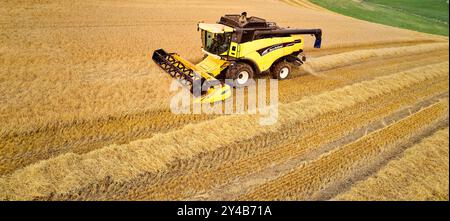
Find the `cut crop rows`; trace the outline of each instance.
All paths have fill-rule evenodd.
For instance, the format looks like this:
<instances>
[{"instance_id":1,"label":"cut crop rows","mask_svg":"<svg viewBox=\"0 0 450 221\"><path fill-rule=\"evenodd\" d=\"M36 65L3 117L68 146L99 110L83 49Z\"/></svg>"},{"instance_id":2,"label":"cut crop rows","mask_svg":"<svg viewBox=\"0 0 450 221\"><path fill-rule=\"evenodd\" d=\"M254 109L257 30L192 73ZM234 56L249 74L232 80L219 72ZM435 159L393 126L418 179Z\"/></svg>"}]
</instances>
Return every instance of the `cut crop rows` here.
<instances>
[{"instance_id":1,"label":"cut crop rows","mask_svg":"<svg viewBox=\"0 0 450 221\"><path fill-rule=\"evenodd\" d=\"M400 145L407 144L410 138L421 132L434 122L438 123L448 118L448 99L423 110L407 118L387 127L372 133L350 144L341 147L333 151L324 154L317 159L304 163L291 172L256 188L251 192L240 197L240 199L251 200L271 200L284 199L299 200L312 199L314 193L320 190L323 186L340 179L344 179L347 174L361 166L368 163L375 157L383 152Z\"/></svg>"},{"instance_id":2,"label":"cut crop rows","mask_svg":"<svg viewBox=\"0 0 450 221\"><path fill-rule=\"evenodd\" d=\"M8 178L2 178L9 183L15 179L37 171L42 174L39 179L34 179L35 183L29 183L19 191L27 191L29 187L34 192L33 184L39 186L44 185L48 187L42 191L50 193L60 190L69 190L75 187L101 180L107 177L113 178L115 182L132 178L145 171L152 173L164 170L170 162L176 158L181 159L188 159L192 156L207 151L211 151L232 144L236 138L234 134L239 134L239 139L244 140L260 133L276 131L280 126L265 128L257 125L255 117L249 116L229 116L214 118L215 123L203 122L193 126L185 126L183 130L170 132L156 136L152 139L133 142L124 146L110 146L82 155L66 154L48 161L42 161L37 164L14 173ZM423 73L420 69L379 78L374 80L357 84L323 94L303 99L299 101L280 106L280 123L286 124L295 120L301 122L324 113L336 111L366 101L371 98L406 87L425 80L447 75L445 68L448 64L429 65L436 70ZM234 127L239 129L233 131L233 133L223 134L223 127L217 128L213 125L229 125L232 121ZM196 136L201 136L203 143L193 142ZM336 103L335 99L347 96L347 100ZM93 169L97 171L99 167L105 168L104 173L96 173ZM211 132L206 136L201 131L205 128ZM190 134L190 137L180 137L178 133ZM218 135L222 137L222 142L217 144ZM56 168L55 164L62 164L66 166ZM89 176L90 169L94 172L95 176ZM84 171L82 176L74 171ZM190 143L196 148L188 148ZM184 144L177 147L174 143ZM69 164L73 161L79 162L76 164ZM65 176L58 178L62 172Z\"/></svg>"}]
</instances>

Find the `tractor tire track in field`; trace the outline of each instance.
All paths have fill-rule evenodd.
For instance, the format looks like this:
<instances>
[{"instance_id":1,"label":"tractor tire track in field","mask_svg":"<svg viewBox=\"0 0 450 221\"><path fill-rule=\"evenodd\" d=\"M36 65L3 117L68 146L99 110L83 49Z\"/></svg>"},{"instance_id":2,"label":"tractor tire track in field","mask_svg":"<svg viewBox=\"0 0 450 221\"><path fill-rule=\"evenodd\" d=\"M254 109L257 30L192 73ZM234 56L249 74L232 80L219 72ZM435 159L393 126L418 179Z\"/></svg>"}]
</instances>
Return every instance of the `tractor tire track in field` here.
<instances>
[{"instance_id":1,"label":"tractor tire track in field","mask_svg":"<svg viewBox=\"0 0 450 221\"><path fill-rule=\"evenodd\" d=\"M138 183L134 180L126 184L114 183L114 181L107 178L104 182L96 186L86 187L89 189L81 189L70 194L65 196L52 196L52 199L76 199L80 197L79 199L88 199L93 198L106 199L110 199L114 197L114 194L120 195L119 193L132 189L133 184ZM426 84L422 86L431 90L441 91L444 90L448 90L448 85L440 78L436 81L441 83L441 87L431 87ZM194 162L188 162L187 164L183 164L181 167L175 166L174 170L184 172L182 173L187 173L190 166L195 165ZM150 174L145 178L141 176L136 179L140 179L149 180L153 182L160 182L162 177L159 175L153 176ZM165 194L165 188L156 188L158 194L162 194L161 196L166 198L172 199L171 197ZM134 199L142 199L143 196L142 191L138 191L133 194ZM174 193L178 192L174 190L172 185L166 186L169 193ZM339 123L342 118L339 114L336 118L337 126L343 123ZM246 144L241 142L237 145L242 149L246 149ZM269 145L271 144L269 141L262 139L258 145L268 143ZM227 157L235 153L226 153L225 151L224 155L218 155L221 157ZM209 166L201 164L198 168L208 167ZM405 93L412 96L416 93ZM366 115L368 113L363 110L362 114ZM105 191L111 193L111 194L104 195ZM396 95L392 97L396 97L398 100L399 95ZM414 101L420 98L415 98L411 100ZM250 150L255 149L250 146L249 147ZM250 140L250 144L255 143ZM124 199L119 196L118 199ZM219 153L224 150L220 149ZM222 158L220 162L223 163ZM174 186L177 188L181 186ZM351 124L351 120L348 120ZM216 160L212 160L213 163ZM210 160L205 162L211 162ZM252 164L256 164L253 161ZM167 176L170 177L175 177L173 176ZM298 134L294 132L293 134ZM185 196L186 198L189 194ZM345 113L345 111L341 113ZM316 139L320 139L320 137ZM244 152L244 156L246 155ZM155 199L159 199L158 197ZM315 136L311 137L314 138ZM177 199L179 198L172 198ZM204 180L198 180L203 181Z\"/></svg>"},{"instance_id":2,"label":"tractor tire track in field","mask_svg":"<svg viewBox=\"0 0 450 221\"><path fill-rule=\"evenodd\" d=\"M366 165L361 166L350 173L347 178L335 182L326 186L321 190L314 194L312 197L313 200L329 200L333 198L339 194L345 192L351 188L354 184L358 182L366 179L370 177L375 174L392 160L403 153L404 151L413 146L421 141L425 138L444 128L448 127L449 123L448 117L431 125L411 138L408 142L402 145L395 146L395 147L382 153Z\"/></svg>"},{"instance_id":3,"label":"tractor tire track in field","mask_svg":"<svg viewBox=\"0 0 450 221\"><path fill-rule=\"evenodd\" d=\"M431 132L448 125L448 99L445 100L424 109L419 112L397 122L382 129L373 132L355 141L330 152L321 155L318 158L300 165L288 173L281 176L277 179L269 181L257 187L248 193L240 196L239 199L250 200L257 198L261 200L274 199L309 200L314 199L315 194L326 186L339 181L344 180L354 172L371 162L377 163L377 157L388 155L396 152L395 148L400 148L405 145L410 145ZM322 171L316 176L311 175L311 171ZM290 192L283 191L286 187Z\"/></svg>"},{"instance_id":4,"label":"tractor tire track in field","mask_svg":"<svg viewBox=\"0 0 450 221\"><path fill-rule=\"evenodd\" d=\"M173 115L168 109L157 112L151 112L135 115L112 117L103 120L82 122L64 125L60 127L44 128L34 132L7 135L2 137L0 144L0 151L4 153L1 159L0 174L7 174L21 167L68 152L85 153L113 143L120 144L129 142L133 140L151 137L156 132L163 132L176 129L186 124L215 118L215 115ZM325 79L314 76L304 76L280 82L280 102L289 102L297 100L303 97L349 84L392 73L397 71L435 63L448 59L448 53L444 50L431 51L431 57L423 56L426 52L409 55L404 53L398 57L384 58L376 58L366 61L321 72L321 76L332 78L336 75L336 79ZM19 145L23 148L10 148ZM379 71L382 64L383 71ZM361 73L361 68L366 69Z\"/></svg>"},{"instance_id":5,"label":"tractor tire track in field","mask_svg":"<svg viewBox=\"0 0 450 221\"><path fill-rule=\"evenodd\" d=\"M416 144L408 148L385 165L377 172L366 179L356 182L348 191L344 190L336 196L330 200L387 200L391 199L402 200L409 200L413 199L419 201L440 200L444 201L449 199L449 179L448 181L449 173L449 127L447 126L424 138Z\"/></svg>"}]
</instances>

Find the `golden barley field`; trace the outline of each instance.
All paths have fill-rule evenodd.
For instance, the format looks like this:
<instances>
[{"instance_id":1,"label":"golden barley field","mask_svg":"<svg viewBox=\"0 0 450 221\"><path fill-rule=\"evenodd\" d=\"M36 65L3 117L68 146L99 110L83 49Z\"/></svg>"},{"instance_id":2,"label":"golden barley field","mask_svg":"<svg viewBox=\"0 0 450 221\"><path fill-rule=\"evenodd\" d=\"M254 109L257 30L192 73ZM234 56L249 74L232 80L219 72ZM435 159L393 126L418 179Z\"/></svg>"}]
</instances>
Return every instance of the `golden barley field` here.
<instances>
[{"instance_id":1,"label":"golden barley field","mask_svg":"<svg viewBox=\"0 0 450 221\"><path fill-rule=\"evenodd\" d=\"M1 0L0 5L0 200L449 200L449 145L448 141L449 83L449 41L447 37L436 36L362 21L328 11L305 0L166 0L71 1L67 0ZM283 27L319 28L323 30L323 49L313 49L313 37L306 37L307 64L295 70L291 79L279 82L279 116L276 124L268 126L258 124L258 116L253 114L226 115L194 114L173 114L168 106L173 93L168 90L171 80L150 58L154 50L159 48L178 53L190 61L200 61L202 57L200 35L196 29L197 21L216 22L222 15L243 12L275 22Z\"/></svg>"}]
</instances>

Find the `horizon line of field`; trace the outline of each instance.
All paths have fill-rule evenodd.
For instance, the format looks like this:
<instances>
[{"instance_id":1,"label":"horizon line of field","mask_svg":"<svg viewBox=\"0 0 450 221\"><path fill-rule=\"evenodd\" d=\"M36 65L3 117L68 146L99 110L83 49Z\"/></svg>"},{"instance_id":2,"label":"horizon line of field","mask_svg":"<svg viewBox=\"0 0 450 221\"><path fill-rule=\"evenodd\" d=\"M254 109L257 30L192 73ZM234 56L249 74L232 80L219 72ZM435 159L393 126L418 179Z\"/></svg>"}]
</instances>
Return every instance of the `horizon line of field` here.
<instances>
[{"instance_id":1,"label":"horizon line of field","mask_svg":"<svg viewBox=\"0 0 450 221\"><path fill-rule=\"evenodd\" d=\"M177 125L179 126L172 127L167 127L167 122L169 121L164 121L167 129L169 130L178 128L180 126L185 125L185 124L193 121L196 121L201 120L199 121L207 120L215 117L213 116L209 116L201 118L198 116L190 116L192 117L187 117L192 120L186 120L180 119L177 120L178 124L171 124L173 125ZM60 155L58 154L62 151L60 150L66 150L63 148L57 148L59 149L54 151L58 151L53 154L47 154L52 152L46 152L43 154L45 154L49 156L55 156L55 153L56 154ZM66 131L70 131L69 128L62 128L58 130L57 128L53 128L55 129L51 131L49 131L53 134L57 131L62 131L62 132ZM133 137L142 138L146 138L144 133L141 137L139 134L141 133L139 131L135 131L135 132L137 135ZM152 114L149 116L153 116L157 118L162 115L159 115L164 113L154 113L150 112L149 114ZM33 148L30 153L26 153L29 154L34 153L33 156L34 156L36 151L40 149ZM134 119L133 116L125 116L124 120L125 119L129 119L130 120ZM128 138L124 138L126 139L125 143L126 142L132 141ZM120 118L111 118L115 120L114 121L122 119ZM105 145L101 145L101 143L100 144L98 144L102 146L95 147L97 148L100 148ZM46 133L50 132L45 130L42 132ZM19 157L22 159L24 159L22 155ZM41 157L40 160L45 159L47 159ZM100 138L96 137L95 140L97 140ZM30 163L26 163L25 166L30 164ZM146 118L146 115L141 116ZM7 165L7 162L3 162L6 163L3 165ZM36 161L30 162L32 163L38 161L34 160ZM101 123L100 121L95 124ZM14 156L12 156L12 158L10 160L14 158ZM75 140L75 141L80 142L80 141ZM68 150L74 150L72 149L74 148L70 149ZM355 83L353 82L348 82L351 83ZM7 140L9 139L5 139L3 140ZM157 130L160 131L160 130L161 129ZM88 149L91 150L93 149Z\"/></svg>"},{"instance_id":2,"label":"horizon line of field","mask_svg":"<svg viewBox=\"0 0 450 221\"><path fill-rule=\"evenodd\" d=\"M421 68L418 68L415 70L408 73L415 73L411 76L405 73L394 74L393 76L387 76L378 78L374 80L368 81L350 86L346 88L336 89L338 90L328 92L328 94L335 94L341 98L341 93L347 94L346 90L350 90L350 88L356 88L354 89L361 88L357 90L369 90L366 87L376 87L379 93L387 93L387 91L394 90L395 87L399 89L418 82L419 80L422 81L428 78L433 78L439 76L445 75L446 66L448 66L448 62L444 62L438 65L432 65ZM295 117L299 114L304 114L304 112L300 113L293 113L298 110L290 110L293 108L288 108L288 106L296 105L300 105L305 102L312 99L319 99L319 97L323 97L325 95L318 95L313 98L309 98L305 100L300 102L295 102L291 104L287 104L286 108L282 107L282 111L287 111L288 117L297 119L298 120L302 120ZM378 94L373 92L366 94L361 94L361 91L357 94L364 97L354 97L355 101L351 100L346 101L346 103L338 104L344 107L347 105L351 105L355 102L363 102L362 98L366 99L367 96L372 97ZM105 148L104 148L91 152L87 154L82 154L86 156L86 157L91 155L93 156L100 157L104 155L99 153L104 151L108 151L112 148L116 151L126 151L122 148L118 149L113 147ZM394 84L393 82L388 84L392 84L388 88L384 87L378 88L378 83L387 84L385 83L381 83L386 81L389 82L387 79L397 79ZM60 156L50 160L40 161L41 166L45 165L44 162L49 163L54 162L58 158L63 160L65 155L66 158L70 155L65 154L64 156ZM435 71L428 73L422 74L422 71L426 69L432 68L435 67L440 67L437 72ZM245 124L246 121L253 121L253 118L249 118L244 121L241 117L235 119ZM220 117L216 120L225 120L227 121L234 118L227 117L227 118ZM27 171L26 168L30 169L30 166L20 170L20 173ZM207 122L199 123L197 125L211 125ZM146 151L144 147L134 150L136 151ZM190 133L185 126L182 131L183 133L185 132ZM172 136L176 131L165 134L168 136ZM309 116L311 114L315 114L307 112L309 114L303 117L313 117L313 115ZM316 105L326 105L326 103L319 103ZM161 137L162 140L165 136L163 133ZM140 167L146 165L134 165ZM153 140L158 139L154 138L149 140L149 141ZM162 144L159 141L158 146ZM183 148L183 150L188 151L187 149ZM124 147L129 145L121 145ZM409 77L405 79L406 76L410 76ZM328 110L321 110L321 112ZM256 133L258 131L254 128ZM136 142L132 142L135 144L138 144ZM18 171L13 173L17 174ZM374 82L380 82L375 84ZM119 163L125 163L124 161ZM328 107L331 108L336 108L334 107ZM74 166L79 166L77 165L71 165ZM400 79L404 80L398 81ZM333 100L329 102L334 102ZM190 129L195 129L194 127ZM133 160L138 160L137 158ZM73 154L70 156L74 156ZM329 98L332 99L332 97ZM182 130L177 130L178 131Z\"/></svg>"}]
</instances>

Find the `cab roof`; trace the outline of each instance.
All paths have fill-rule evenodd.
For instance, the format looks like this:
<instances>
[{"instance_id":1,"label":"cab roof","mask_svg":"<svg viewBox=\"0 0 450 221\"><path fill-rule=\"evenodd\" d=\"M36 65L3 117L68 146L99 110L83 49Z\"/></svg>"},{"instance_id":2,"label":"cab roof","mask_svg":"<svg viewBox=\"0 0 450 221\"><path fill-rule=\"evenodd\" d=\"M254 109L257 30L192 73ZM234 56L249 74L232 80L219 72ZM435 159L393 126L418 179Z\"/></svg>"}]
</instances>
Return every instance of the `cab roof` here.
<instances>
[{"instance_id":1,"label":"cab roof","mask_svg":"<svg viewBox=\"0 0 450 221\"><path fill-rule=\"evenodd\" d=\"M199 23L198 26L198 28L206 31L214 33L218 33L233 32L234 30L233 28L222 24L218 24L214 23L213 24L207 23Z\"/></svg>"}]
</instances>

